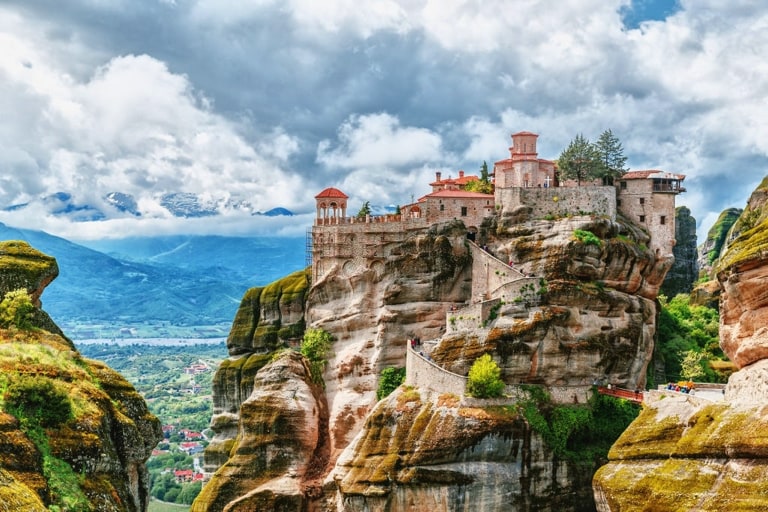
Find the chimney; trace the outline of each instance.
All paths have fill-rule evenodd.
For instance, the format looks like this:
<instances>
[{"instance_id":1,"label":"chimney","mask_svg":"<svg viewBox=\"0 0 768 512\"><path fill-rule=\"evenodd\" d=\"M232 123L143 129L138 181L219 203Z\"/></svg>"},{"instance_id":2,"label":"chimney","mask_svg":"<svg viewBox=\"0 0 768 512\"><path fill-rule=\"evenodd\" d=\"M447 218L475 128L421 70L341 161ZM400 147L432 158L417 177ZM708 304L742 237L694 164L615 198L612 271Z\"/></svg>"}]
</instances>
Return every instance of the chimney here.
<instances>
[{"instance_id":1,"label":"chimney","mask_svg":"<svg viewBox=\"0 0 768 512\"><path fill-rule=\"evenodd\" d=\"M435 174L436 176L436 180L437 182L441 181L441 172L437 171Z\"/></svg>"},{"instance_id":2,"label":"chimney","mask_svg":"<svg viewBox=\"0 0 768 512\"><path fill-rule=\"evenodd\" d=\"M464 172L465 171L461 170L459 172L459 178L463 178L464 176Z\"/></svg>"}]
</instances>

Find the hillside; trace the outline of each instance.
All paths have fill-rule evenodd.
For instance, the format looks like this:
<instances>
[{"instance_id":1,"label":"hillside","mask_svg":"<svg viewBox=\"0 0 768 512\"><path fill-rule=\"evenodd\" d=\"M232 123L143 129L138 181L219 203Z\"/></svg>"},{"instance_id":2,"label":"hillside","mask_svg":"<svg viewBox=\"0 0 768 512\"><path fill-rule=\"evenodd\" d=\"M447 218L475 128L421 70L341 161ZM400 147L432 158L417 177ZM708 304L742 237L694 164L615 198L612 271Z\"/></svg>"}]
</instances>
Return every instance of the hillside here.
<instances>
[{"instance_id":1,"label":"hillside","mask_svg":"<svg viewBox=\"0 0 768 512\"><path fill-rule=\"evenodd\" d=\"M44 308L71 337L117 336L124 327L153 326L144 335L174 335L173 326L206 326L204 333L220 336L226 335L226 326L234 316L243 293L250 287L269 282L304 265L303 240L274 238L178 237L164 237L121 240L92 244L92 249L40 231L18 229L0 224L0 239L25 241L56 258L62 275L47 288ZM113 252L108 255L93 248ZM162 332L153 327L164 325Z\"/></svg>"}]
</instances>

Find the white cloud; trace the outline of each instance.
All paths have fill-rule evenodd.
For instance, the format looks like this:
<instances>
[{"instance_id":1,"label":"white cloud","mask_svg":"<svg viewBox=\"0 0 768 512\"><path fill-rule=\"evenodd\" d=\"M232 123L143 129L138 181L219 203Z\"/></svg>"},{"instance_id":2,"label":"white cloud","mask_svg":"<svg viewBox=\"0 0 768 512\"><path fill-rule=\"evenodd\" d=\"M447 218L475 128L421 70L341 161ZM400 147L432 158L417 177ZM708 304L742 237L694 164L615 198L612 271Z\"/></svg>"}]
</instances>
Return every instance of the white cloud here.
<instances>
[{"instance_id":1,"label":"white cloud","mask_svg":"<svg viewBox=\"0 0 768 512\"><path fill-rule=\"evenodd\" d=\"M560 2L481 0L333 0L329 2L258 0L139 0L119 4L81 0L63 3L54 13L42 4L10 1L0 7L0 164L10 177L0 177L0 205L18 202L63 189L92 202L113 189L134 194L147 211L162 217L156 198L163 192L193 192L223 199L247 198L263 211L275 205L305 211L313 209L312 195L325 186L340 185L370 200L400 202L397 196L423 193L435 170L474 172L483 160L491 162L508 156L509 134L523 129L539 133L539 156L553 159L578 132L592 139L608 127L621 138L632 168L658 168L687 174L689 192L678 197L700 221L729 206L743 206L745 187L758 183L768 167L768 69L768 9L754 1L683 0L675 15L627 31L618 12L634 3L629 0L564 0Z\"/></svg>"},{"instance_id":2,"label":"white cloud","mask_svg":"<svg viewBox=\"0 0 768 512\"><path fill-rule=\"evenodd\" d=\"M364 115L353 115L342 124L338 131L339 144L334 148L330 140L323 140L319 145L317 158L319 162L330 168L363 168L374 169L412 165L418 165L424 162L439 161L442 157L441 137L429 129L402 126L396 117L385 113Z\"/></svg>"}]
</instances>

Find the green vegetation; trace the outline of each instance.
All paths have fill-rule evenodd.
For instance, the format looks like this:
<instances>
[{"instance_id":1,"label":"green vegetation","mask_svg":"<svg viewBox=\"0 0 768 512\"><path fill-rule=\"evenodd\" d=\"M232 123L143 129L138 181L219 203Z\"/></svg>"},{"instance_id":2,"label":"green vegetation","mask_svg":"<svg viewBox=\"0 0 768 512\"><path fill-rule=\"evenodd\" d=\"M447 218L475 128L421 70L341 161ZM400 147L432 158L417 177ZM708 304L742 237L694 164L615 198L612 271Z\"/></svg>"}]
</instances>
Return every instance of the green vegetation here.
<instances>
[{"instance_id":1,"label":"green vegetation","mask_svg":"<svg viewBox=\"0 0 768 512\"><path fill-rule=\"evenodd\" d=\"M625 166L627 158L624 154L622 144L609 128L601 134L595 146L600 158L601 164L600 177L602 177L604 185L612 185L615 178L619 178L628 170Z\"/></svg>"},{"instance_id":2,"label":"green vegetation","mask_svg":"<svg viewBox=\"0 0 768 512\"><path fill-rule=\"evenodd\" d=\"M467 394L474 397L481 398L489 398L501 396L504 390L505 385L500 376L500 369L495 361L491 358L490 354L486 353L475 360L469 371L467 386Z\"/></svg>"},{"instance_id":3,"label":"green vegetation","mask_svg":"<svg viewBox=\"0 0 768 512\"><path fill-rule=\"evenodd\" d=\"M360 209L357 214L357 218L361 219L366 217L367 216L371 215L370 201L365 201L362 205Z\"/></svg>"},{"instance_id":4,"label":"green vegetation","mask_svg":"<svg viewBox=\"0 0 768 512\"><path fill-rule=\"evenodd\" d=\"M480 179L478 180L469 181L465 186L465 190L468 191L489 194L493 194L493 185L490 181L487 163L484 161L480 170Z\"/></svg>"},{"instance_id":5,"label":"green vegetation","mask_svg":"<svg viewBox=\"0 0 768 512\"><path fill-rule=\"evenodd\" d=\"M147 400L150 411L158 417L163 425L174 425L175 429L156 447L164 453L150 457L147 466L150 476L151 497L172 503L150 502L149 511L164 512L169 509L179 512L189 509L178 505L191 503L200 491L201 483L176 481L173 470L193 470L194 458L180 449L180 443L186 440L180 431L185 428L195 432L207 433L212 415L212 381L214 373L227 353L224 342L191 344L136 344L128 345L106 344L83 344L78 347L82 355L104 361L125 376ZM187 373L193 365L200 365L196 373ZM199 444L206 446L208 440L202 439ZM148 367L158 371L147 371Z\"/></svg>"},{"instance_id":6,"label":"green vegetation","mask_svg":"<svg viewBox=\"0 0 768 512\"><path fill-rule=\"evenodd\" d=\"M572 235L580 242L586 245L594 245L598 247L602 247L602 240L593 233L589 231L584 230L576 229Z\"/></svg>"},{"instance_id":7,"label":"green vegetation","mask_svg":"<svg viewBox=\"0 0 768 512\"><path fill-rule=\"evenodd\" d=\"M581 134L576 136L558 158L557 163L561 180L574 179L580 185L581 181L598 179L602 179L604 184L609 185L617 178L624 174L627 170L624 166L627 160L623 153L623 148L618 138L614 136L611 130L606 130L601 135L597 143L592 143Z\"/></svg>"},{"instance_id":8,"label":"green vegetation","mask_svg":"<svg viewBox=\"0 0 768 512\"><path fill-rule=\"evenodd\" d=\"M323 375L323 371L327 362L327 355L331 347L332 338L330 334L322 329L310 328L305 331L303 340L301 344L300 351L310 362L311 375L313 382L324 385Z\"/></svg>"},{"instance_id":9,"label":"green vegetation","mask_svg":"<svg viewBox=\"0 0 768 512\"><path fill-rule=\"evenodd\" d=\"M726 240L728 233L733 225L739 218L743 210L736 208L732 208L722 211L715 223L708 232L707 236L707 240L714 240L714 245L707 255L708 263L712 265L720 255L721 250Z\"/></svg>"},{"instance_id":10,"label":"green vegetation","mask_svg":"<svg viewBox=\"0 0 768 512\"><path fill-rule=\"evenodd\" d=\"M65 422L72 417L72 405L68 394L57 386L55 381L47 377L19 375L13 379L7 387L3 398L6 410L18 418L24 418L33 423L42 427L53 427Z\"/></svg>"},{"instance_id":11,"label":"green vegetation","mask_svg":"<svg viewBox=\"0 0 768 512\"><path fill-rule=\"evenodd\" d=\"M690 304L688 294L679 294L669 301L662 295L658 296L661 307L657 329L658 337L658 353L662 357L667 381L676 381L682 378L695 377L705 382L726 382L728 374L714 369L711 363L726 359L719 345L719 316L716 310L709 307Z\"/></svg>"},{"instance_id":12,"label":"green vegetation","mask_svg":"<svg viewBox=\"0 0 768 512\"><path fill-rule=\"evenodd\" d=\"M81 487L84 482L84 475L77 474L67 462L53 455L49 443L48 435L45 429L56 427L72 418L72 405L67 392L58 387L55 381L46 377L17 375L4 376L3 383L5 390L3 397L3 409L18 419L21 429L34 444L42 456L43 474L49 486L51 503L48 509L53 512L90 510L90 504Z\"/></svg>"},{"instance_id":13,"label":"green vegetation","mask_svg":"<svg viewBox=\"0 0 768 512\"><path fill-rule=\"evenodd\" d=\"M640 406L629 401L601 395L595 391L587 404L577 405L553 404L549 395L539 386L523 386L528 397L516 404L533 430L543 437L547 447L551 449L556 457L581 465L593 468L605 462L610 448L627 427L639 414Z\"/></svg>"},{"instance_id":14,"label":"green vegetation","mask_svg":"<svg viewBox=\"0 0 768 512\"><path fill-rule=\"evenodd\" d=\"M404 382L406 375L405 368L387 367L382 370L380 377L376 396L378 401L388 396Z\"/></svg>"},{"instance_id":15,"label":"green vegetation","mask_svg":"<svg viewBox=\"0 0 768 512\"><path fill-rule=\"evenodd\" d=\"M15 326L20 329L30 329L32 325L32 319L35 308L28 293L25 288L21 288L7 292L0 304L0 326L5 327Z\"/></svg>"},{"instance_id":16,"label":"green vegetation","mask_svg":"<svg viewBox=\"0 0 768 512\"><path fill-rule=\"evenodd\" d=\"M579 185L583 181L596 178L601 165L600 156L594 145L589 142L582 134L578 134L569 144L567 148L561 153L557 160L560 179L564 181L568 179L576 180Z\"/></svg>"}]
</instances>

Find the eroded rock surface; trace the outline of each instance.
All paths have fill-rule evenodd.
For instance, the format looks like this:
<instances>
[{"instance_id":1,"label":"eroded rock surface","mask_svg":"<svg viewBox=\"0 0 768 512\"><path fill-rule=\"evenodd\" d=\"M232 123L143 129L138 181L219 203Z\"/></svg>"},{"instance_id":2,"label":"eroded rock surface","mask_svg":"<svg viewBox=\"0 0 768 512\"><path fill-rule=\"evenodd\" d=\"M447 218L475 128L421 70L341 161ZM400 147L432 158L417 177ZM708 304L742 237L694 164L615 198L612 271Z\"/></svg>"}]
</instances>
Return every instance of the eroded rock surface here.
<instances>
[{"instance_id":1,"label":"eroded rock surface","mask_svg":"<svg viewBox=\"0 0 768 512\"><path fill-rule=\"evenodd\" d=\"M535 434L522 416L513 409L487 407L463 403L455 395L442 395L414 389L400 388L376 406L366 420L365 427L339 459L329 480L338 490L327 509L354 512L374 510L506 511L513 510L574 510L575 503L588 501L589 474L570 470L567 464L556 461L539 436Z\"/></svg>"},{"instance_id":2,"label":"eroded rock surface","mask_svg":"<svg viewBox=\"0 0 768 512\"><path fill-rule=\"evenodd\" d=\"M159 420L149 413L145 401L123 377L101 362L84 359L43 311L37 309L31 318L35 329L25 330L13 326L0 330L0 374L4 389L25 378L34 377L36 382L51 383L53 389L69 398L73 414L68 419L44 427L42 436L16 416L22 414L5 406L0 411L0 503L14 510L68 509L63 500L68 500L70 509L115 512L146 510L149 500L149 479L145 463L155 445L162 437ZM0 293L25 288L38 303L42 289L59 273L55 260L35 250L23 242L4 242L0 247Z\"/></svg>"},{"instance_id":3,"label":"eroded rock surface","mask_svg":"<svg viewBox=\"0 0 768 512\"><path fill-rule=\"evenodd\" d=\"M730 377L721 403L709 402L695 396L656 397L649 392L643 413L624 433L609 453L610 462L599 470L594 479L595 498L599 512L638 510L652 498L653 509L658 511L757 510L764 508L768 477L768 424L766 413L768 390L768 290L765 284L768 278L768 183L764 181L751 197L746 208L731 230L736 235L728 241L715 267L720 286L720 327L721 347L739 369Z\"/></svg>"},{"instance_id":4,"label":"eroded rock surface","mask_svg":"<svg viewBox=\"0 0 768 512\"><path fill-rule=\"evenodd\" d=\"M236 438L227 444L229 456L206 485L192 507L193 511L205 512L217 510L238 511L269 510L305 510L304 504L320 493L320 479L324 476L328 459L327 408L321 386L312 383L308 363L298 352L286 350L256 373L251 392L240 407Z\"/></svg>"}]
</instances>

